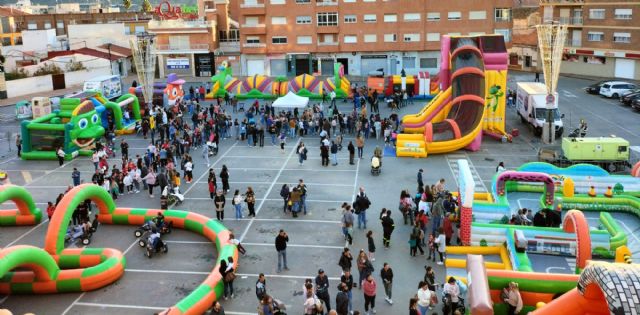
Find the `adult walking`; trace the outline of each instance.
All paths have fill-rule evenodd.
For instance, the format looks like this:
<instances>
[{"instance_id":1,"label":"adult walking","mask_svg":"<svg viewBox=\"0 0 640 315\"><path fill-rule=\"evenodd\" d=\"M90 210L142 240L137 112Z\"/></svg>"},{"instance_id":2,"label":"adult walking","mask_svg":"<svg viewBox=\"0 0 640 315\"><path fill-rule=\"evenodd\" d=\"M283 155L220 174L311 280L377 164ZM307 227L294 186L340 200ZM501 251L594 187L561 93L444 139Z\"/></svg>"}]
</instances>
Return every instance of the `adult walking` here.
<instances>
[{"instance_id":1,"label":"adult walking","mask_svg":"<svg viewBox=\"0 0 640 315\"><path fill-rule=\"evenodd\" d=\"M422 281L420 281L418 290L416 295L418 299L417 305L420 312L420 314L427 314L428 311L432 309L431 303L432 299L432 291L430 291L428 287L426 282Z\"/></svg>"},{"instance_id":2,"label":"adult walking","mask_svg":"<svg viewBox=\"0 0 640 315\"><path fill-rule=\"evenodd\" d=\"M336 311L338 315L348 315L349 313L349 297L347 292L348 290L347 285L343 282L342 281L338 287L339 291L336 296Z\"/></svg>"},{"instance_id":3,"label":"adult walking","mask_svg":"<svg viewBox=\"0 0 640 315\"><path fill-rule=\"evenodd\" d=\"M250 186L246 188L248 189L245 193L245 202L247 203L247 207L249 211L248 217L249 216L256 218L255 217L255 203L256 201L255 194L251 186Z\"/></svg>"},{"instance_id":4,"label":"adult walking","mask_svg":"<svg viewBox=\"0 0 640 315\"><path fill-rule=\"evenodd\" d=\"M352 267L352 262L353 258L348 247L345 247L340 257L338 264L340 266L343 271L350 271Z\"/></svg>"},{"instance_id":5,"label":"adult walking","mask_svg":"<svg viewBox=\"0 0 640 315\"><path fill-rule=\"evenodd\" d=\"M216 211L216 219L222 221L224 218L224 207L226 202L225 197L222 190L218 190L216 195L214 198L214 203Z\"/></svg>"},{"instance_id":6,"label":"adult walking","mask_svg":"<svg viewBox=\"0 0 640 315\"><path fill-rule=\"evenodd\" d=\"M351 313L353 309L352 304L352 290L356 285L354 282L353 277L350 270L346 270L343 274L340 279L341 283L344 283L346 288L346 292L348 297L348 309Z\"/></svg>"},{"instance_id":7,"label":"adult walking","mask_svg":"<svg viewBox=\"0 0 640 315\"><path fill-rule=\"evenodd\" d=\"M443 292L450 300L450 305L445 304L443 308L443 313L446 315L454 315L458 307L460 291L460 288L457 283L455 277L449 277L447 282L443 288Z\"/></svg>"},{"instance_id":8,"label":"adult walking","mask_svg":"<svg viewBox=\"0 0 640 315\"><path fill-rule=\"evenodd\" d=\"M256 282L256 296L259 302L260 301L266 296L267 289L266 288L266 281L265 276L262 272L261 274L260 272L258 280Z\"/></svg>"},{"instance_id":9,"label":"adult walking","mask_svg":"<svg viewBox=\"0 0 640 315\"><path fill-rule=\"evenodd\" d=\"M63 151L62 147L58 147L58 149L56 151L56 155L58 159L59 165L60 166L62 166L64 164L65 154L64 149Z\"/></svg>"},{"instance_id":10,"label":"adult walking","mask_svg":"<svg viewBox=\"0 0 640 315\"><path fill-rule=\"evenodd\" d=\"M364 295L364 306L366 314L368 315L372 313L376 315L375 304L376 292L377 288L377 284L373 276L370 273L366 279L362 281L362 288ZM369 312L369 306L371 309L371 313Z\"/></svg>"},{"instance_id":11,"label":"adult walking","mask_svg":"<svg viewBox=\"0 0 640 315\"><path fill-rule=\"evenodd\" d=\"M417 174L417 183L419 188L424 186L423 177L423 168L419 169L419 170Z\"/></svg>"},{"instance_id":12,"label":"adult walking","mask_svg":"<svg viewBox=\"0 0 640 315\"><path fill-rule=\"evenodd\" d=\"M150 198L154 198L153 191L153 189L156 185L157 177L153 168L149 168L147 175L142 178L146 183L148 187L149 195Z\"/></svg>"},{"instance_id":13,"label":"adult walking","mask_svg":"<svg viewBox=\"0 0 640 315\"><path fill-rule=\"evenodd\" d=\"M17 135L16 138L15 143L17 150L17 156L20 157L21 157L22 144L22 140L20 135Z\"/></svg>"},{"instance_id":14,"label":"adult walking","mask_svg":"<svg viewBox=\"0 0 640 315\"><path fill-rule=\"evenodd\" d=\"M386 250L390 247L390 241L391 235L394 229L395 229L395 225L393 220L391 217L391 210L386 210L388 209L383 208L380 216L381 222L383 229L383 245Z\"/></svg>"},{"instance_id":15,"label":"adult walking","mask_svg":"<svg viewBox=\"0 0 640 315\"><path fill-rule=\"evenodd\" d=\"M275 239L275 245L277 252L278 256L278 260L277 271L279 273L283 270L289 270L287 264L286 253L287 243L289 240L287 233L282 229L281 229Z\"/></svg>"},{"instance_id":16,"label":"adult walking","mask_svg":"<svg viewBox=\"0 0 640 315\"><path fill-rule=\"evenodd\" d=\"M224 166L223 164L221 171L219 175L221 179L222 183L224 194L228 193L229 189L230 189L229 182L229 174L228 169L225 164Z\"/></svg>"},{"instance_id":17,"label":"adult walking","mask_svg":"<svg viewBox=\"0 0 640 315\"><path fill-rule=\"evenodd\" d=\"M326 311L331 309L329 289L329 281L323 269L319 269L318 274L315 279L316 291L316 295L320 300L324 302Z\"/></svg>"},{"instance_id":18,"label":"adult walking","mask_svg":"<svg viewBox=\"0 0 640 315\"><path fill-rule=\"evenodd\" d=\"M280 194L280 195L283 199L284 203L283 208L283 212L287 212L288 205L290 193L290 189L288 185L286 183L281 187Z\"/></svg>"},{"instance_id":19,"label":"adult walking","mask_svg":"<svg viewBox=\"0 0 640 315\"><path fill-rule=\"evenodd\" d=\"M209 169L208 179L207 180L208 184L208 188L211 200L212 198L213 200L217 189L216 184L217 186L217 182L215 173L213 169Z\"/></svg>"},{"instance_id":20,"label":"adult walking","mask_svg":"<svg viewBox=\"0 0 640 315\"><path fill-rule=\"evenodd\" d=\"M385 299L389 304L393 304L392 297L393 272L390 265L389 264L385 262L383 265L383 267L380 272L380 276L383 282L383 284L385 291Z\"/></svg>"},{"instance_id":21,"label":"adult walking","mask_svg":"<svg viewBox=\"0 0 640 315\"><path fill-rule=\"evenodd\" d=\"M363 136L360 133L356 139L356 144L358 152L358 158L361 159L362 159L363 156L364 140Z\"/></svg>"},{"instance_id":22,"label":"adult walking","mask_svg":"<svg viewBox=\"0 0 640 315\"><path fill-rule=\"evenodd\" d=\"M303 142L301 141L296 150L297 154L298 154L299 164L299 165L303 165L303 162L307 159L307 155L308 151L305 146Z\"/></svg>"},{"instance_id":23,"label":"adult walking","mask_svg":"<svg viewBox=\"0 0 640 315\"><path fill-rule=\"evenodd\" d=\"M353 205L355 209L355 212L358 217L358 228L366 229L366 221L367 223L366 214L366 210L370 207L371 203L366 194L364 187L361 186L358 193L356 197Z\"/></svg>"},{"instance_id":24,"label":"adult walking","mask_svg":"<svg viewBox=\"0 0 640 315\"><path fill-rule=\"evenodd\" d=\"M302 210L305 216L307 214L307 210L306 199L308 191L306 185L303 180L304 179L299 179L299 182L297 187L300 192L300 210Z\"/></svg>"},{"instance_id":25,"label":"adult walking","mask_svg":"<svg viewBox=\"0 0 640 315\"><path fill-rule=\"evenodd\" d=\"M354 221L354 217L350 206L346 202L342 204L343 212L341 220L342 226L342 231L346 242L351 246L353 239L353 233L352 229Z\"/></svg>"},{"instance_id":26,"label":"adult walking","mask_svg":"<svg viewBox=\"0 0 640 315\"><path fill-rule=\"evenodd\" d=\"M328 166L329 164L329 147L323 144L320 146L320 150L321 162L322 166Z\"/></svg>"},{"instance_id":27,"label":"adult walking","mask_svg":"<svg viewBox=\"0 0 640 315\"><path fill-rule=\"evenodd\" d=\"M232 204L234 207L236 220L238 220L242 218L242 208L243 198L238 189L236 189L234 193L234 195L232 199Z\"/></svg>"},{"instance_id":28,"label":"adult walking","mask_svg":"<svg viewBox=\"0 0 640 315\"><path fill-rule=\"evenodd\" d=\"M338 151L338 145L334 142L336 141L331 141L330 151L331 155L332 165L337 167L338 163L337 155Z\"/></svg>"},{"instance_id":29,"label":"adult walking","mask_svg":"<svg viewBox=\"0 0 640 315\"><path fill-rule=\"evenodd\" d=\"M352 141L349 141L349 143L347 147L349 154L349 163L350 165L354 165L355 150L355 146L353 145Z\"/></svg>"}]
</instances>

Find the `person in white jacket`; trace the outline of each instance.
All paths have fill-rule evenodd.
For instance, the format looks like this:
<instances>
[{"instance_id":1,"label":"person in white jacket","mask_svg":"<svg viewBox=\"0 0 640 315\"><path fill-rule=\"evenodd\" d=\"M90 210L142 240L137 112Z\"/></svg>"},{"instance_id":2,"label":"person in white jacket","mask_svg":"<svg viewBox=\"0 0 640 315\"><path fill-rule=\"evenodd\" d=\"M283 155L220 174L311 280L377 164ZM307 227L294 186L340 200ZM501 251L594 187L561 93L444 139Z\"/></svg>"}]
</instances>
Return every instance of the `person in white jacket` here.
<instances>
[{"instance_id":1,"label":"person in white jacket","mask_svg":"<svg viewBox=\"0 0 640 315\"><path fill-rule=\"evenodd\" d=\"M420 281L419 286L419 288L417 292L418 302L418 307L421 315L422 314L427 314L429 310L433 309L432 308L431 304L433 292L429 290L427 283L428 282Z\"/></svg>"},{"instance_id":2,"label":"person in white jacket","mask_svg":"<svg viewBox=\"0 0 640 315\"><path fill-rule=\"evenodd\" d=\"M443 291L444 293L449 295L451 301L451 305L449 308L445 308L445 315L453 314L458 308L459 299L460 293L460 289L454 277L450 277L445 285L444 284Z\"/></svg>"}]
</instances>

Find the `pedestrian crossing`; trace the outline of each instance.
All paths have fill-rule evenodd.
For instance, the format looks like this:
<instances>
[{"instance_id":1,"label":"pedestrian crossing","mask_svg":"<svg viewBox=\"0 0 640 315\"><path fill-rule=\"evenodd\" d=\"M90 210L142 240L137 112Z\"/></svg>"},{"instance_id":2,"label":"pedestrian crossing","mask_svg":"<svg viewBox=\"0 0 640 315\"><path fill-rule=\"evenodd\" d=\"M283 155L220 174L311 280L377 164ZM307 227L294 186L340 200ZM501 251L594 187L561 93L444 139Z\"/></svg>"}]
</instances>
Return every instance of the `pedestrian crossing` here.
<instances>
[{"instance_id":1,"label":"pedestrian crossing","mask_svg":"<svg viewBox=\"0 0 640 315\"><path fill-rule=\"evenodd\" d=\"M473 164L469 159L466 154L450 154L446 156L447 162L455 180L458 185L458 180L459 172L458 165L457 161L461 159L467 160L468 164L470 167L473 178L475 183L475 192L488 192L488 190Z\"/></svg>"}]
</instances>

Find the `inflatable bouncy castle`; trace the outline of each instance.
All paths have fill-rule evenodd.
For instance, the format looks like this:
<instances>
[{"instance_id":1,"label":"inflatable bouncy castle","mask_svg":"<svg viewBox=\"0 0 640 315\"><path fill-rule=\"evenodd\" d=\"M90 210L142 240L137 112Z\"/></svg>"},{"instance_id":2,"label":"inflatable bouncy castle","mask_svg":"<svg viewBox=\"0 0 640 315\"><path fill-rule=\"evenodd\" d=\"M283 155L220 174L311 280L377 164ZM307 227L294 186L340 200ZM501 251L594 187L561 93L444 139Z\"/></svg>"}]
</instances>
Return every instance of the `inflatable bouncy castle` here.
<instances>
[{"instance_id":1,"label":"inflatable bouncy castle","mask_svg":"<svg viewBox=\"0 0 640 315\"><path fill-rule=\"evenodd\" d=\"M314 99L321 99L325 96L328 97L331 92L335 92L337 98L348 98L350 91L350 81L345 77L343 65L339 63L334 64L334 73L333 77L323 79L319 77L308 74L302 74L288 81L286 77L271 77L263 75L254 75L243 79L239 79L233 76L230 65L225 60L218 68L218 73L211 78L212 84L211 90L206 96L207 99L222 98L229 93L240 99L274 99L285 95L290 91L300 96L308 97Z\"/></svg>"}]
</instances>

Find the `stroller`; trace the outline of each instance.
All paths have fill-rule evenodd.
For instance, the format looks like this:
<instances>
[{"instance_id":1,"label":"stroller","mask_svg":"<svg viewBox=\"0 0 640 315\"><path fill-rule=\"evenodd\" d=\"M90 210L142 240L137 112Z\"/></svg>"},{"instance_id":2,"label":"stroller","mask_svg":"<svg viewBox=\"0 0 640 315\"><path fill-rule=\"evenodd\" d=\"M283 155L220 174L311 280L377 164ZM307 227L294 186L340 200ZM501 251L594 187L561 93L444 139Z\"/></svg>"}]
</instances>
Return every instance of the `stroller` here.
<instances>
[{"instance_id":1,"label":"stroller","mask_svg":"<svg viewBox=\"0 0 640 315\"><path fill-rule=\"evenodd\" d=\"M379 175L381 172L381 167L382 165L381 158L377 157L378 156L373 156L371 160L371 174L375 176L375 175Z\"/></svg>"},{"instance_id":2,"label":"stroller","mask_svg":"<svg viewBox=\"0 0 640 315\"><path fill-rule=\"evenodd\" d=\"M208 154L209 156L213 156L217 155L218 151L218 147L216 143L211 141L206 142L208 149Z\"/></svg>"},{"instance_id":3,"label":"stroller","mask_svg":"<svg viewBox=\"0 0 640 315\"><path fill-rule=\"evenodd\" d=\"M445 314L449 314L455 312L457 309L461 314L465 314L466 310L465 303L464 299L461 297L458 298L459 300L457 304L457 308L454 310L452 310L451 296L450 298L449 294L445 294L442 300L443 304L443 313Z\"/></svg>"},{"instance_id":4,"label":"stroller","mask_svg":"<svg viewBox=\"0 0 640 315\"><path fill-rule=\"evenodd\" d=\"M276 315L287 315L286 310L286 305L280 300L273 298L272 300L272 304L273 314ZM263 305L259 305L257 309L257 314L260 315L264 315L263 309Z\"/></svg>"}]
</instances>

